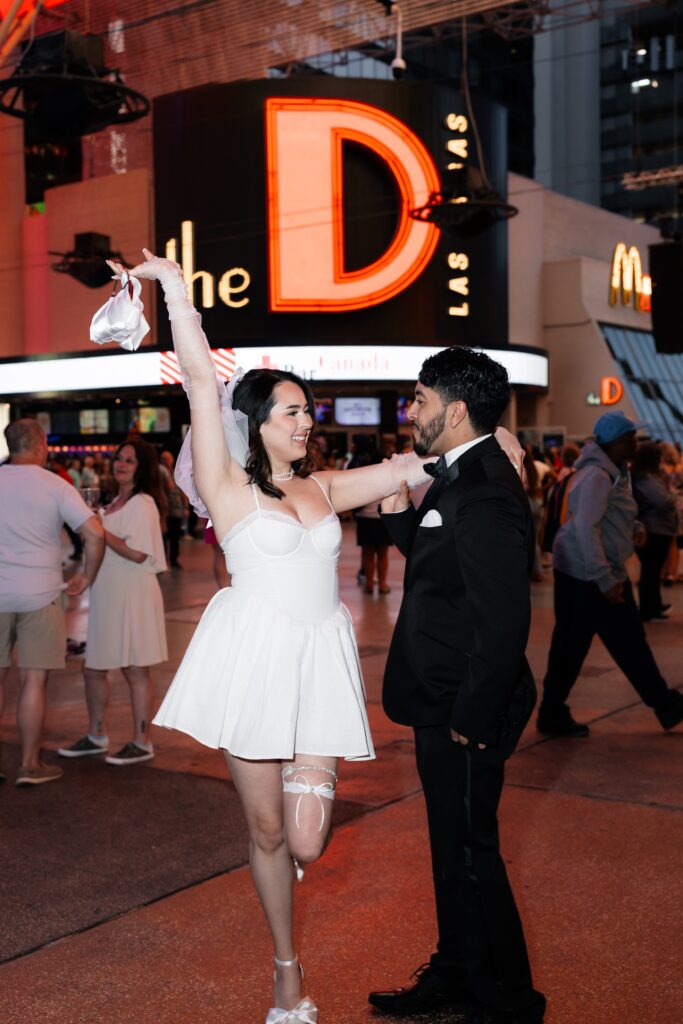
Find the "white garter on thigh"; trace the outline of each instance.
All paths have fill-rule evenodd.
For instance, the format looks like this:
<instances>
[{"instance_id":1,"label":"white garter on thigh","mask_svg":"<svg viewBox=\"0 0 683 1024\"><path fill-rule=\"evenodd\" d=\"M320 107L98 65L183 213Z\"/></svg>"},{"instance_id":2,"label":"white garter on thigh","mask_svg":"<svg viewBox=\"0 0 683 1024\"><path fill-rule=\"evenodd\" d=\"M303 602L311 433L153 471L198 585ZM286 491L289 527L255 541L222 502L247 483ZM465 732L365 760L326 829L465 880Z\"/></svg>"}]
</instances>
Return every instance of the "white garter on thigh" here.
<instances>
[{"instance_id":1,"label":"white garter on thigh","mask_svg":"<svg viewBox=\"0 0 683 1024\"><path fill-rule=\"evenodd\" d=\"M289 765L282 768L283 792L296 793L300 795L296 805L295 821L297 828L301 828L299 819L301 802L304 796L313 795L318 799L321 814L320 823L318 831L322 831L324 824L324 808L323 799L334 801L337 778L337 774L334 770L318 765ZM334 781L324 782L314 787L302 772L317 771L325 773L331 776Z\"/></svg>"}]
</instances>

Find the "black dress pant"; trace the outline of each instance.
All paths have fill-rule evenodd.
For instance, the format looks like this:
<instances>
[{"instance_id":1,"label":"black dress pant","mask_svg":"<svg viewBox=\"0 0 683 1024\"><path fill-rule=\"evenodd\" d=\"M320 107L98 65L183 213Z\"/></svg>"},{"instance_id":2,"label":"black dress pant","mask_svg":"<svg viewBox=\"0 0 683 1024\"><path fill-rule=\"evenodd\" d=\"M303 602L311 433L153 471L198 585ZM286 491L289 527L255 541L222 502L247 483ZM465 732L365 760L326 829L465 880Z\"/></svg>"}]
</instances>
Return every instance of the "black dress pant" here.
<instances>
[{"instance_id":1,"label":"black dress pant","mask_svg":"<svg viewBox=\"0 0 683 1024\"><path fill-rule=\"evenodd\" d=\"M168 516L166 520L166 538L168 546L168 554L171 567L178 563L180 541L182 529L182 518L173 516Z\"/></svg>"},{"instance_id":2,"label":"black dress pant","mask_svg":"<svg viewBox=\"0 0 683 1024\"><path fill-rule=\"evenodd\" d=\"M67 533L72 543L74 549L72 555L74 559L80 558L82 556L83 548L83 541L78 532L73 530L69 525L65 523L64 526Z\"/></svg>"},{"instance_id":3,"label":"black dress pant","mask_svg":"<svg viewBox=\"0 0 683 1024\"><path fill-rule=\"evenodd\" d=\"M576 579L556 570L554 574L555 624L550 649L541 710L550 714L561 711L577 678L595 635L599 637L616 663L646 705L656 708L666 705L668 698L668 687L658 668L651 651L629 581L624 584L624 603L614 604L604 598L597 584Z\"/></svg>"},{"instance_id":4,"label":"black dress pant","mask_svg":"<svg viewBox=\"0 0 683 1024\"><path fill-rule=\"evenodd\" d=\"M439 935L437 951L431 958L431 967L451 991L470 997L500 1016L534 1016L544 1008L545 998L533 988L524 934L499 847L497 810L503 784L504 759L494 751L467 748L452 740L448 725L415 728L416 758L427 806Z\"/></svg>"},{"instance_id":5,"label":"black dress pant","mask_svg":"<svg viewBox=\"0 0 683 1024\"><path fill-rule=\"evenodd\" d=\"M656 534L648 533L646 543L636 550L641 563L641 574L639 584L640 610L641 616L645 619L651 618L660 612L663 604L661 596L661 572L666 561L672 542L672 537Z\"/></svg>"}]
</instances>

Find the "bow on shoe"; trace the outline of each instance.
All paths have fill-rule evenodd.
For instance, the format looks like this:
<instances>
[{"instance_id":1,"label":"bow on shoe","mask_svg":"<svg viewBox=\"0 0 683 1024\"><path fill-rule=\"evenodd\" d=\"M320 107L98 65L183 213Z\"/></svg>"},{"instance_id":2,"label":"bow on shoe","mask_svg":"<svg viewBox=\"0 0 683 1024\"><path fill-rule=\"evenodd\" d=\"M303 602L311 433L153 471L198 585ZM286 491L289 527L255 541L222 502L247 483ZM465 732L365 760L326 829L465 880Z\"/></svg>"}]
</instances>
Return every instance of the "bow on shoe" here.
<instances>
[{"instance_id":1,"label":"bow on shoe","mask_svg":"<svg viewBox=\"0 0 683 1024\"><path fill-rule=\"evenodd\" d=\"M318 1018L318 1012L314 1003L308 998L304 998L292 1010L286 1010L279 1008L271 1008L266 1019L266 1024L317 1024Z\"/></svg>"}]
</instances>

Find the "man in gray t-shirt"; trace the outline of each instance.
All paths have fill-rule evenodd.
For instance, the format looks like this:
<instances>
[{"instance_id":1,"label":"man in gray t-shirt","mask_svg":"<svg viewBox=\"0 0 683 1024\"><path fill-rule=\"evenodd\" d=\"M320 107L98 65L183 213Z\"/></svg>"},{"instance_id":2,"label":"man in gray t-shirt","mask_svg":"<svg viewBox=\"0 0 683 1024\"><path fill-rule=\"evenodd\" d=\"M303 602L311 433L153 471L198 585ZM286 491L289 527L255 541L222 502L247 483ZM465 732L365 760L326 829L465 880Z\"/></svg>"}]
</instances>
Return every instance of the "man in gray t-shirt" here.
<instances>
[{"instance_id":1,"label":"man in gray t-shirt","mask_svg":"<svg viewBox=\"0 0 683 1024\"><path fill-rule=\"evenodd\" d=\"M17 647L20 681L17 717L22 747L22 763L15 782L20 787L57 780L63 773L58 767L40 763L40 750L49 670L64 667L66 639L63 597L81 594L94 580L104 553L104 532L99 520L87 506L76 489L44 468L48 452L46 434L34 419L15 420L5 430L11 460L0 468L0 714L3 706L4 684L12 663L12 650ZM65 523L82 536L85 546L85 567L65 585L61 565L61 530Z\"/></svg>"}]
</instances>

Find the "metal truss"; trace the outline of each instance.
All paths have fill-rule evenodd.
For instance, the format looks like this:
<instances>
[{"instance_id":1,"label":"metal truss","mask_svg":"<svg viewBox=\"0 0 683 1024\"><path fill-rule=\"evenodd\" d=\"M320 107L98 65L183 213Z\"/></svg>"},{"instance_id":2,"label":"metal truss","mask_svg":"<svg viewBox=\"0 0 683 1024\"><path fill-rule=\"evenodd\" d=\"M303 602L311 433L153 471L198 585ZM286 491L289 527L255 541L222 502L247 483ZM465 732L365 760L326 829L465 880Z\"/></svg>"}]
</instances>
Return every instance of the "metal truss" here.
<instances>
[{"instance_id":1,"label":"metal truss","mask_svg":"<svg viewBox=\"0 0 683 1024\"><path fill-rule=\"evenodd\" d=\"M622 178L621 183L626 190L637 191L658 186L674 186L683 184L683 165L679 165L646 171L627 172Z\"/></svg>"}]
</instances>

